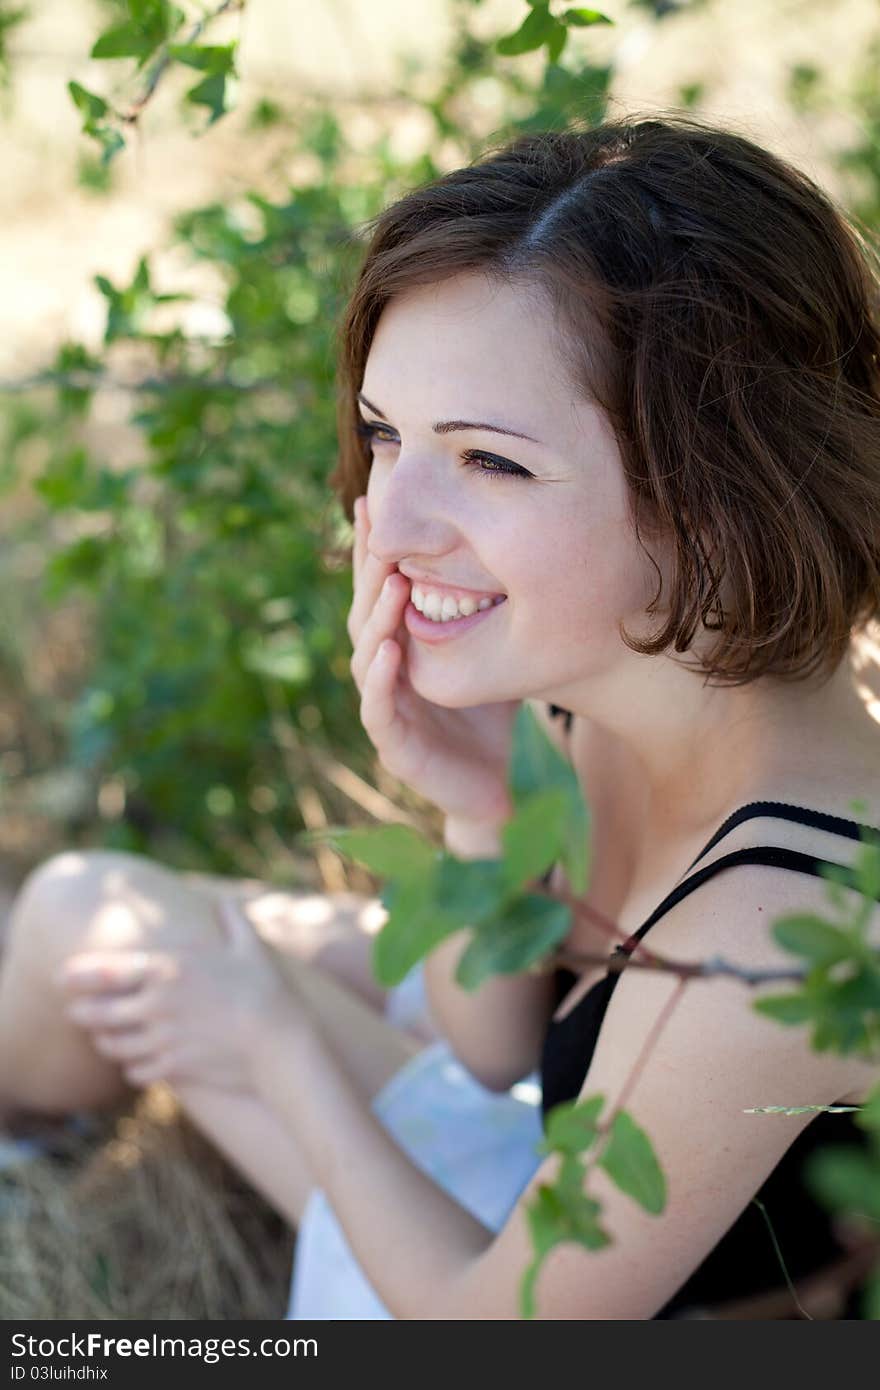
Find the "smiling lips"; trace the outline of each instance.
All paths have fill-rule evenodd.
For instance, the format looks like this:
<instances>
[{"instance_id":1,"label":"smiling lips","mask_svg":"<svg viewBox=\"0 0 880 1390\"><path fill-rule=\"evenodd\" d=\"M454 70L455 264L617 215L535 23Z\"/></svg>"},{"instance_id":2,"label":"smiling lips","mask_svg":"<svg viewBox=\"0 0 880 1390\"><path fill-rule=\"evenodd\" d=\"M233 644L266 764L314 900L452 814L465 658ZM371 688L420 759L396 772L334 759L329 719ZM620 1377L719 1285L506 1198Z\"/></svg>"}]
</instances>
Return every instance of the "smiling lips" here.
<instances>
[{"instance_id":1,"label":"smiling lips","mask_svg":"<svg viewBox=\"0 0 880 1390\"><path fill-rule=\"evenodd\" d=\"M480 601L487 598L493 601L506 596L496 591L477 590L472 588L448 584L427 575L422 575L416 572L409 573L399 568L401 574L410 581L411 586L416 586L426 595L436 593L442 601L445 597L450 597L458 601L467 600L473 600L478 606Z\"/></svg>"}]
</instances>

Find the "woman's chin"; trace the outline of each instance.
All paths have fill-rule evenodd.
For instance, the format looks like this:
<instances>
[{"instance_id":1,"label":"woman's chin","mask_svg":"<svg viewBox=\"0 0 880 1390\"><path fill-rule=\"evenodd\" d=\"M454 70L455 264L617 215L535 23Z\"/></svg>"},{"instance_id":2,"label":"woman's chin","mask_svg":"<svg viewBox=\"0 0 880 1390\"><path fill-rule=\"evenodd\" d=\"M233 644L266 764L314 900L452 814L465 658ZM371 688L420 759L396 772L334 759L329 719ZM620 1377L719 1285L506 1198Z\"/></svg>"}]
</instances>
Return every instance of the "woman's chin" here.
<instances>
[{"instance_id":1,"label":"woman's chin","mask_svg":"<svg viewBox=\"0 0 880 1390\"><path fill-rule=\"evenodd\" d=\"M486 688L485 682L469 678L466 672L463 677L450 673L427 669L419 659L407 654L407 675L413 691L425 701L443 708L453 709L468 708L479 704L495 702L499 699L498 694Z\"/></svg>"}]
</instances>

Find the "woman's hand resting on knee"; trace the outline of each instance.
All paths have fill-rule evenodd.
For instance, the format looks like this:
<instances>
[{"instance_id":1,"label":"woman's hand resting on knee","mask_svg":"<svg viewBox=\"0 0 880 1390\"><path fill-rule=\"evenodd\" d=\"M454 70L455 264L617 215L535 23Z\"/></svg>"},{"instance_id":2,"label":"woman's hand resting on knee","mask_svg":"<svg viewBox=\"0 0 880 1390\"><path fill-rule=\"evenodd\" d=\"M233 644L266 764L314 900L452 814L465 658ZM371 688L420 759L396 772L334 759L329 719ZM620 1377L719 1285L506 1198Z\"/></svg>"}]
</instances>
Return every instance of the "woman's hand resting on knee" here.
<instances>
[{"instance_id":1,"label":"woman's hand resting on knee","mask_svg":"<svg viewBox=\"0 0 880 1390\"><path fill-rule=\"evenodd\" d=\"M292 984L280 977L238 905L225 901L216 904L226 932L226 939L172 951L107 951L83 953L70 958L57 976L70 1020L87 1030L100 1055L118 1062L129 1084L141 1086L162 1080L171 1084L188 1082L244 1091L253 1090L254 1056L267 1035L305 1006Z\"/></svg>"}]
</instances>

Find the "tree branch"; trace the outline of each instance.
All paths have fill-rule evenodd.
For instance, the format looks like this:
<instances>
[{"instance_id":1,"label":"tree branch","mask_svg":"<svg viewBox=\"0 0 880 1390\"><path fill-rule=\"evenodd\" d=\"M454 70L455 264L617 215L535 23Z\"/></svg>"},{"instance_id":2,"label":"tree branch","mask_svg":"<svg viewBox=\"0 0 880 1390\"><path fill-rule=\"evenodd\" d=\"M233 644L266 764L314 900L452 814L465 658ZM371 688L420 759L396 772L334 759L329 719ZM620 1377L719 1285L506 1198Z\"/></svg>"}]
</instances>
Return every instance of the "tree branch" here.
<instances>
[{"instance_id":1,"label":"tree branch","mask_svg":"<svg viewBox=\"0 0 880 1390\"><path fill-rule=\"evenodd\" d=\"M144 108L152 97L161 80L171 63L170 44L166 42L163 51L153 65L148 74L144 89L141 94L126 111L117 113L122 123L130 124L136 122ZM196 43L206 28L227 12L244 9L246 0L222 0L218 7L204 16L194 24L182 43L187 46Z\"/></svg>"}]
</instances>

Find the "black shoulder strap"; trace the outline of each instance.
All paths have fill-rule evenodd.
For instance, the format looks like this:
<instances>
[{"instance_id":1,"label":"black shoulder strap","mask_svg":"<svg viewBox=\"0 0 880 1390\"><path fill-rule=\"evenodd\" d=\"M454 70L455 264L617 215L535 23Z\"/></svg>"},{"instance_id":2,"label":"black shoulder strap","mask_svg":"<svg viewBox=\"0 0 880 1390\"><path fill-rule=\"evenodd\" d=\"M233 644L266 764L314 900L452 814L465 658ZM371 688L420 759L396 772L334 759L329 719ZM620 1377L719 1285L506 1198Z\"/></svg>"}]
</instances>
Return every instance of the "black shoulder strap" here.
<instances>
[{"instance_id":1,"label":"black shoulder strap","mask_svg":"<svg viewBox=\"0 0 880 1390\"><path fill-rule=\"evenodd\" d=\"M846 818L787 803L772 801L756 801L745 805L728 817L689 867L688 871L725 836L738 825L753 817L774 817L800 823L828 832L844 835L854 840L861 839L880 844L880 830Z\"/></svg>"},{"instance_id":2,"label":"black shoulder strap","mask_svg":"<svg viewBox=\"0 0 880 1390\"><path fill-rule=\"evenodd\" d=\"M880 845L880 830L848 819L779 802L757 801L740 808L726 820L685 872L690 875L674 888L640 927L614 951L629 953L635 941L640 939L663 915L702 884L724 869L742 864L753 864L777 867L821 877L821 866L835 862L786 848L770 846L748 847L726 854L691 875L690 870L727 834L744 821L757 816L772 816L809 825L815 828ZM848 866L835 865L847 875L851 886L857 887L855 877Z\"/></svg>"}]
</instances>

